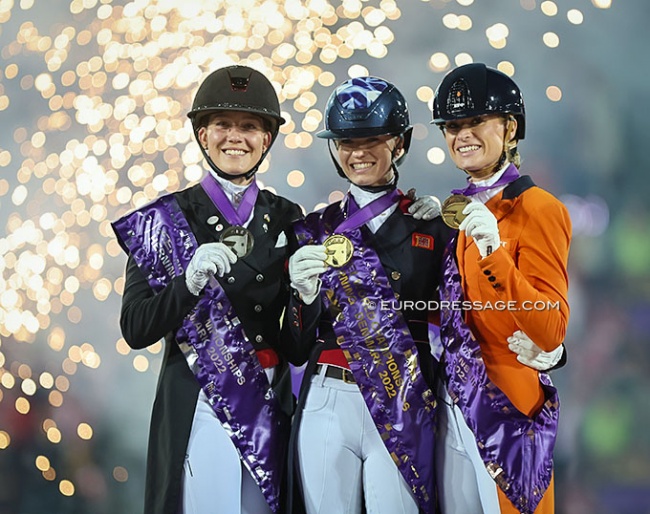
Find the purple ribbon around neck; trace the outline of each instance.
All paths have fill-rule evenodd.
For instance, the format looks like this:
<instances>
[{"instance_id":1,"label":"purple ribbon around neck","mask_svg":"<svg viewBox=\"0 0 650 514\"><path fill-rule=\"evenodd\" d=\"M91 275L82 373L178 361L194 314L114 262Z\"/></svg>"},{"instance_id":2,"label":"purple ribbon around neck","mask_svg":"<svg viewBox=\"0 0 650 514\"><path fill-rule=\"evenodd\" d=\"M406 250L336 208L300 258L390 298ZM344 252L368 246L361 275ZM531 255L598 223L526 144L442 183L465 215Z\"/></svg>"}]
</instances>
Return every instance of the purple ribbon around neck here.
<instances>
[{"instance_id":1,"label":"purple ribbon around neck","mask_svg":"<svg viewBox=\"0 0 650 514\"><path fill-rule=\"evenodd\" d=\"M193 310L185 317L175 338L191 370L207 397L217 417L231 439L240 456L241 461L258 485L272 511L278 514L280 507L280 490L286 458L290 420L281 410L278 400L231 304L222 287L216 281L212 281ZM130 253L156 293L160 292L172 279L184 272L198 245L189 225L174 196L168 195L114 222L112 226L123 247Z\"/></svg>"},{"instance_id":2,"label":"purple ribbon around neck","mask_svg":"<svg viewBox=\"0 0 650 514\"><path fill-rule=\"evenodd\" d=\"M244 224L249 218L253 210L258 195L259 189L256 182L254 180L243 194L242 199L238 207L234 208L229 199L219 184L212 176L207 174L200 183L202 187L220 212L222 213L230 225L244 226Z\"/></svg>"},{"instance_id":3,"label":"purple ribbon around neck","mask_svg":"<svg viewBox=\"0 0 650 514\"><path fill-rule=\"evenodd\" d=\"M322 284L321 297L330 312L339 312L333 322L333 328L369 411L386 448L412 492L422 512L434 512L436 503L434 464L435 421L436 401L420 370L418 350L401 312L395 308L395 295L377 253L365 243L361 231L344 226L354 247L353 258L341 268L330 268L321 276ZM343 215L338 205L331 205L322 213L314 213L294 225L299 244L321 244L333 231L340 232ZM383 200L387 205L394 200L392 196Z\"/></svg>"},{"instance_id":4,"label":"purple ribbon around neck","mask_svg":"<svg viewBox=\"0 0 650 514\"><path fill-rule=\"evenodd\" d=\"M469 183L467 187L463 189L454 189L450 192L453 194L458 194L466 196L471 196L481 192L491 190L508 184L520 177L519 171L515 165L511 163L505 170L499 179L494 184L487 186L478 186L474 183L470 182L470 178L467 179Z\"/></svg>"},{"instance_id":5,"label":"purple ribbon around neck","mask_svg":"<svg viewBox=\"0 0 650 514\"><path fill-rule=\"evenodd\" d=\"M400 196L398 191L395 189L368 203L368 204L360 208L350 193L349 198L349 208L350 216L340 223L336 229L336 233L341 233L351 231L363 225L391 206L399 201Z\"/></svg>"},{"instance_id":6,"label":"purple ribbon around neck","mask_svg":"<svg viewBox=\"0 0 650 514\"><path fill-rule=\"evenodd\" d=\"M550 483L553 467L553 451L558 427L559 413L559 397L547 373L539 372L539 380L546 399L540 411L531 418L519 411L508 398L488 377L479 344L463 319L464 313L458 309L442 308L440 335L444 347L443 362L447 390L475 436L479 452L487 470L506 496L522 514L533 514ZM441 305L460 305L464 301L459 271L455 259L456 239L452 238L445 251L443 262L443 281L440 287Z\"/></svg>"}]
</instances>

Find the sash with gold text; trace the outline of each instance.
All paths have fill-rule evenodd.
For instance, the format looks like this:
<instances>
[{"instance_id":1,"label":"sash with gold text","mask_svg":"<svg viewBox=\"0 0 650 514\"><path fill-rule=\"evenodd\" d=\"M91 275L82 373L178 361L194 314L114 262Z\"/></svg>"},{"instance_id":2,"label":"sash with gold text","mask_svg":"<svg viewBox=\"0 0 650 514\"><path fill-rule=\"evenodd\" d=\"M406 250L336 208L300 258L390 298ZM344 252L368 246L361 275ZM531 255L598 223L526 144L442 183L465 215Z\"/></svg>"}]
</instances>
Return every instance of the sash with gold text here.
<instances>
[{"instance_id":1,"label":"sash with gold text","mask_svg":"<svg viewBox=\"0 0 650 514\"><path fill-rule=\"evenodd\" d=\"M194 309L186 317L176 335L176 340L198 382L205 393L217 417L235 445L242 461L258 485L273 512L279 512L280 485L284 470L288 440L289 419L281 410L278 400L231 304L223 289L216 280L211 280ZM169 194L114 222L113 227L123 248L132 255L154 291L159 292L175 277L183 273L198 246L197 242L175 198Z\"/></svg>"},{"instance_id":2,"label":"sash with gold text","mask_svg":"<svg viewBox=\"0 0 650 514\"><path fill-rule=\"evenodd\" d=\"M441 309L441 321L440 336L445 349L443 360L447 389L451 398L461 411L469 427L475 435L480 455L489 473L514 506L523 514L532 514L550 484L553 466L552 460L559 419L559 397L547 373L539 373L540 381L546 400L538 414L531 418L520 412L511 402L506 395L491 382L487 375L479 344L464 321L462 309ZM452 238L445 251L440 298L441 302L463 302L463 295L459 272L455 259L456 238Z\"/></svg>"},{"instance_id":3,"label":"sash with gold text","mask_svg":"<svg viewBox=\"0 0 650 514\"><path fill-rule=\"evenodd\" d=\"M381 305L394 305L395 296L377 253L366 244L358 227L348 227L344 233L354 246L353 256L349 262L341 267L328 269L321 277L322 282L321 295L326 306L333 315L333 329L385 446L413 493L423 512L434 512L436 503L434 477L434 434L436 405L433 393L425 382L420 370L418 351L401 312L389 307L382 311ZM332 204L321 213L312 213L304 220L294 225L299 244L320 244L338 228L344 219L338 204Z\"/></svg>"}]
</instances>

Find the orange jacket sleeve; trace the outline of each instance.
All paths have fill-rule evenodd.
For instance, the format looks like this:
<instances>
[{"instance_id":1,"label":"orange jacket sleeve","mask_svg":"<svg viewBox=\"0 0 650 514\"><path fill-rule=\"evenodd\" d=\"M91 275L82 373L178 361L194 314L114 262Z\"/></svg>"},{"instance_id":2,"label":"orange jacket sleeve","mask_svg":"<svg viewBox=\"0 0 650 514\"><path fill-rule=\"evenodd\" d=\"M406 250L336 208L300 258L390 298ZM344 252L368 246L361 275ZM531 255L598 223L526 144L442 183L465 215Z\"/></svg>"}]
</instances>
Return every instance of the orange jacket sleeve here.
<instances>
[{"instance_id":1,"label":"orange jacket sleeve","mask_svg":"<svg viewBox=\"0 0 650 514\"><path fill-rule=\"evenodd\" d=\"M517 233L501 234L502 239L509 235L515 236L518 246L514 256L502 247L478 262L481 271L489 270L490 274L483 274L484 280L489 280L499 298L505 302L512 302L514 309L509 309L517 326L545 351L551 351L561 344L565 337L569 317L567 264L571 233L570 217L564 205L549 194L543 193L526 202L525 207L517 217L516 223L508 223Z\"/></svg>"}]
</instances>

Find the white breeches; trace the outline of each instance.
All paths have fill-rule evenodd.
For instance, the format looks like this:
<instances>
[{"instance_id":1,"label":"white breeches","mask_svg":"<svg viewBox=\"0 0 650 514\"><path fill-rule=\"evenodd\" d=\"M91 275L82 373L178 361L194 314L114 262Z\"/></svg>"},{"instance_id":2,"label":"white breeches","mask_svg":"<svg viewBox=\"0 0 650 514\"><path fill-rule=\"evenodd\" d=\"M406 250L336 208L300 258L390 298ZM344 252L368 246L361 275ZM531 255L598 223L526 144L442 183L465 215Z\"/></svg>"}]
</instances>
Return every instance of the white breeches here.
<instances>
[{"instance_id":1,"label":"white breeches","mask_svg":"<svg viewBox=\"0 0 650 514\"><path fill-rule=\"evenodd\" d=\"M304 409L298 437L298 446L300 469L307 514L361 514L364 500L367 514L418 514L418 507L410 489L387 450L372 419L357 385L346 383L341 379L325 377L326 366L322 366L320 374L314 375Z\"/></svg>"},{"instance_id":2,"label":"white breeches","mask_svg":"<svg viewBox=\"0 0 650 514\"><path fill-rule=\"evenodd\" d=\"M438 425L435 448L438 489L442 514L498 514L500 510L496 484L487 471L479 453L474 435L467 425L459 408L453 405L445 387L439 387L438 391L443 400L439 402Z\"/></svg>"},{"instance_id":3,"label":"white breeches","mask_svg":"<svg viewBox=\"0 0 650 514\"><path fill-rule=\"evenodd\" d=\"M272 514L265 498L250 473L242 464L238 453L231 439L218 420L204 392L200 390L187 449L183 475L181 514ZM266 370L270 380L274 370Z\"/></svg>"}]
</instances>

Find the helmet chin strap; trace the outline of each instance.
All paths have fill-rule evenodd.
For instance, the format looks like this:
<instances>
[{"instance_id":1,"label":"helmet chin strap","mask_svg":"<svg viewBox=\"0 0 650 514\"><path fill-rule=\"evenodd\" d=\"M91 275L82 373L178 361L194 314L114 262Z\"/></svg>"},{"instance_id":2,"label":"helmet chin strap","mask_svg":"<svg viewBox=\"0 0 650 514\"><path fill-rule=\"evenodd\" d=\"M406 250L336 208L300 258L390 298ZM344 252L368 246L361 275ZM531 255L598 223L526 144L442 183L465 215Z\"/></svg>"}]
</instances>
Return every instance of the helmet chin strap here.
<instances>
[{"instance_id":1,"label":"helmet chin strap","mask_svg":"<svg viewBox=\"0 0 650 514\"><path fill-rule=\"evenodd\" d=\"M394 170L393 171L393 179L385 184L381 185L373 186L356 186L361 189L368 192L375 193L383 191L396 189L399 177L399 173L394 161L392 160L390 169Z\"/></svg>"},{"instance_id":2,"label":"helmet chin strap","mask_svg":"<svg viewBox=\"0 0 650 514\"><path fill-rule=\"evenodd\" d=\"M328 149L331 159L334 164L338 174L343 178L347 180L349 180L335 156L334 152L332 150L332 139L327 139L328 145Z\"/></svg>"},{"instance_id":3,"label":"helmet chin strap","mask_svg":"<svg viewBox=\"0 0 650 514\"><path fill-rule=\"evenodd\" d=\"M508 157L508 153L510 149L510 143L512 140L508 141L507 137L514 119L510 115L506 121L506 128L503 143L503 147L502 152L498 160L494 166L488 166L477 171L489 170L487 169L491 170L487 176L482 178L481 180L485 180L490 177L496 173L503 167L506 162ZM465 169L459 168L467 174L472 175ZM516 146L516 144L512 147Z\"/></svg>"},{"instance_id":4,"label":"helmet chin strap","mask_svg":"<svg viewBox=\"0 0 650 514\"><path fill-rule=\"evenodd\" d=\"M371 186L356 186L361 189L373 193L395 189L399 178L399 174L396 162L396 154L398 149L397 146L391 151L391 166L388 170L392 169L394 175L393 180L383 185ZM337 171L340 176L350 182L350 179L348 178L334 154L331 147L331 139L328 139L328 151Z\"/></svg>"},{"instance_id":5,"label":"helmet chin strap","mask_svg":"<svg viewBox=\"0 0 650 514\"><path fill-rule=\"evenodd\" d=\"M209 165L214 172L220 177L226 180L233 181L240 178L245 178L243 179L248 180L255 175L263 161L265 157L269 150L267 150L253 168L247 172L235 175L226 173L218 167L205 151L204 155Z\"/></svg>"},{"instance_id":6,"label":"helmet chin strap","mask_svg":"<svg viewBox=\"0 0 650 514\"><path fill-rule=\"evenodd\" d=\"M259 162L252 170L245 173L237 174L235 175L226 173L218 167L207 153L208 152L204 151L204 156L210 167L219 177L229 181L233 181L240 178L247 180L255 174L260 164Z\"/></svg>"},{"instance_id":7,"label":"helmet chin strap","mask_svg":"<svg viewBox=\"0 0 650 514\"><path fill-rule=\"evenodd\" d=\"M257 163L247 172L235 175L226 173L217 166L211 158L206 148L199 144L203 155L212 170L220 177L226 180L233 181L240 178L248 180L255 175L269 151L275 138L273 138L267 149L262 154ZM194 134L198 143L199 142L198 131Z\"/></svg>"},{"instance_id":8,"label":"helmet chin strap","mask_svg":"<svg viewBox=\"0 0 650 514\"><path fill-rule=\"evenodd\" d=\"M465 169L457 167L468 175L472 176L473 172L475 174L481 172L485 170L490 170L489 174L477 180L486 180L497 172L502 168L505 163L507 158L507 154L505 150L501 154L499 160L493 165L487 166L484 168L471 172Z\"/></svg>"}]
</instances>

